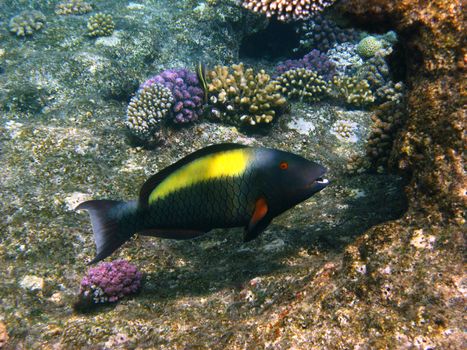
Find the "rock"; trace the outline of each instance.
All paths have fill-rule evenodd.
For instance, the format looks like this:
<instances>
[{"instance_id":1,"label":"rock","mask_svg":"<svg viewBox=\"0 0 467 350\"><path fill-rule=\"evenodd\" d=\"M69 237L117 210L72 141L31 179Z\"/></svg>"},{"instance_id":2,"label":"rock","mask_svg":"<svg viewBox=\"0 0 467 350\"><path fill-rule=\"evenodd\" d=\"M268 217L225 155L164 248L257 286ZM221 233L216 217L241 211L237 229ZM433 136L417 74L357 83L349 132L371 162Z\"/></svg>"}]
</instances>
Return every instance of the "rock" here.
<instances>
[{"instance_id":1,"label":"rock","mask_svg":"<svg viewBox=\"0 0 467 350\"><path fill-rule=\"evenodd\" d=\"M39 291L43 289L44 285L44 279L40 277L32 275L26 275L28 276L24 276L20 283L20 286L24 289L26 289L30 291Z\"/></svg>"},{"instance_id":2,"label":"rock","mask_svg":"<svg viewBox=\"0 0 467 350\"><path fill-rule=\"evenodd\" d=\"M2 349L7 343L9 338L6 326L3 322L0 321L0 349Z\"/></svg>"},{"instance_id":3,"label":"rock","mask_svg":"<svg viewBox=\"0 0 467 350\"><path fill-rule=\"evenodd\" d=\"M275 239L275 240L267 244L262 247L262 250L266 252L276 252L280 251L284 248L285 244L285 242L281 239Z\"/></svg>"}]
</instances>

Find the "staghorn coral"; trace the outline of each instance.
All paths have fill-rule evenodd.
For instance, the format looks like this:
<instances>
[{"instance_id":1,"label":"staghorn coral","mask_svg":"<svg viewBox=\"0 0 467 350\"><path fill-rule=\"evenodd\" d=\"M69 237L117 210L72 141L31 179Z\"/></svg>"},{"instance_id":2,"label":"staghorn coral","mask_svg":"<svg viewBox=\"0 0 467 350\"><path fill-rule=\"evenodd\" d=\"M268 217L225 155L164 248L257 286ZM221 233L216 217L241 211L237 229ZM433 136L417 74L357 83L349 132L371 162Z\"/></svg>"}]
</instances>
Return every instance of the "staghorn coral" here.
<instances>
[{"instance_id":1,"label":"staghorn coral","mask_svg":"<svg viewBox=\"0 0 467 350\"><path fill-rule=\"evenodd\" d=\"M357 52L363 59L367 59L372 57L375 56L376 52L377 52L383 48L383 44L382 41L377 38L373 36L367 36L360 41L357 46Z\"/></svg>"},{"instance_id":2,"label":"staghorn coral","mask_svg":"<svg viewBox=\"0 0 467 350\"><path fill-rule=\"evenodd\" d=\"M306 55L301 59L295 60L287 60L283 62L276 66L276 70L278 74L282 74L289 70L297 68L304 68L308 70L312 70L323 76L324 79L329 80L335 75L336 71L336 67L334 63L330 61L326 54L323 53L318 50L314 49Z\"/></svg>"},{"instance_id":3,"label":"staghorn coral","mask_svg":"<svg viewBox=\"0 0 467 350\"><path fill-rule=\"evenodd\" d=\"M252 68L244 69L244 64L231 65L231 69L225 66L217 66L213 69L207 72L207 88L209 95L209 101L213 106L211 117L218 119L237 126L253 126L271 123L277 116L284 112L287 104L285 99L280 93L281 87L277 81L272 81L269 75L263 70L255 74Z\"/></svg>"},{"instance_id":4,"label":"staghorn coral","mask_svg":"<svg viewBox=\"0 0 467 350\"><path fill-rule=\"evenodd\" d=\"M362 80L355 77L346 77L338 76L333 78L332 85L333 91L337 98L341 99L347 104L359 107L367 105L374 102L375 98L373 94L367 81L363 79Z\"/></svg>"},{"instance_id":5,"label":"staghorn coral","mask_svg":"<svg viewBox=\"0 0 467 350\"><path fill-rule=\"evenodd\" d=\"M59 15L78 15L87 13L92 11L92 6L88 3L82 0L67 0L65 1L57 4L55 9L55 13Z\"/></svg>"},{"instance_id":6,"label":"staghorn coral","mask_svg":"<svg viewBox=\"0 0 467 350\"><path fill-rule=\"evenodd\" d=\"M327 7L332 5L336 0L303 0L299 1L295 0L247 0L242 2L242 6L255 12L259 12L264 14L268 17L277 17L278 20L284 21L304 19L308 18L316 13L322 11Z\"/></svg>"},{"instance_id":7,"label":"staghorn coral","mask_svg":"<svg viewBox=\"0 0 467 350\"><path fill-rule=\"evenodd\" d=\"M174 102L171 109L172 113L172 121L177 124L183 124L193 122L199 119L203 110L203 101L204 93L195 74L185 69L172 69L170 70L166 70L146 81L142 86L143 87L149 86L155 83L161 84L169 89L173 93Z\"/></svg>"},{"instance_id":8,"label":"staghorn coral","mask_svg":"<svg viewBox=\"0 0 467 350\"><path fill-rule=\"evenodd\" d=\"M132 134L142 141L147 143L153 141L157 141L161 138L158 134L160 130L162 120L167 116L174 101L171 90L159 83L153 83L140 88L135 96L131 99L127 109L126 125Z\"/></svg>"},{"instance_id":9,"label":"staghorn coral","mask_svg":"<svg viewBox=\"0 0 467 350\"><path fill-rule=\"evenodd\" d=\"M89 269L86 276L81 280L79 299L75 306L76 310L83 310L96 304L111 303L115 302L128 295L136 293L141 288L142 273L138 271L136 267L124 260L117 260L110 262L105 262L101 263L95 267Z\"/></svg>"},{"instance_id":10,"label":"staghorn coral","mask_svg":"<svg viewBox=\"0 0 467 350\"><path fill-rule=\"evenodd\" d=\"M319 101L327 97L331 91L329 84L317 72L303 68L295 68L284 73L277 78L277 82L280 84L283 94L292 99L299 99L300 101L315 102Z\"/></svg>"},{"instance_id":11,"label":"staghorn coral","mask_svg":"<svg viewBox=\"0 0 467 350\"><path fill-rule=\"evenodd\" d=\"M40 11L31 10L26 10L10 19L9 26L9 31L19 36L24 36L31 35L43 28L45 24L46 18Z\"/></svg>"},{"instance_id":12,"label":"staghorn coral","mask_svg":"<svg viewBox=\"0 0 467 350\"><path fill-rule=\"evenodd\" d=\"M114 24L111 14L97 13L89 18L88 23L87 21L88 35L94 37L98 36L111 36L115 28L115 22Z\"/></svg>"},{"instance_id":13,"label":"staghorn coral","mask_svg":"<svg viewBox=\"0 0 467 350\"><path fill-rule=\"evenodd\" d=\"M342 28L332 20L321 14L318 14L303 23L297 30L300 35L299 47L295 48L293 52L299 52L308 51L311 49L318 49L325 52L332 48L336 44L356 41L360 36L360 32L353 29Z\"/></svg>"}]
</instances>

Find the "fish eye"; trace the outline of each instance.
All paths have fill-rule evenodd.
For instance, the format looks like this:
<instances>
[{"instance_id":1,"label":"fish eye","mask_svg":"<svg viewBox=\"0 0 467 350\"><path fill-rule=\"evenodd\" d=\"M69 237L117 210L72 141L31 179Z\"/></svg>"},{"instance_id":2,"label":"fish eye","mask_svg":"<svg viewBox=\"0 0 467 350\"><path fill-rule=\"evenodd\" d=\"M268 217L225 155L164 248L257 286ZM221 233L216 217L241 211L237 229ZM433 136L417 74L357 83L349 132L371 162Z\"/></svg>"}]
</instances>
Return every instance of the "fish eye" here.
<instances>
[{"instance_id":1,"label":"fish eye","mask_svg":"<svg viewBox=\"0 0 467 350\"><path fill-rule=\"evenodd\" d=\"M280 163L279 166L280 169L284 170L288 169L288 163L284 161Z\"/></svg>"}]
</instances>

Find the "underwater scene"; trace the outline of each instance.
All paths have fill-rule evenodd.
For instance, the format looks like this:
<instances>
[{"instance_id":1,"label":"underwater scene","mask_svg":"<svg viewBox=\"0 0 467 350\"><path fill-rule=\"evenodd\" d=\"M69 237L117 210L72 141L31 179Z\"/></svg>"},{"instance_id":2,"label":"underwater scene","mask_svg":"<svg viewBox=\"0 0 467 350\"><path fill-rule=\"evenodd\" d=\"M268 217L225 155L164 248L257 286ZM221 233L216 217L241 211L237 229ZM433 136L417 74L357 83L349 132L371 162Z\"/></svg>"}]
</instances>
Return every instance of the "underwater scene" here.
<instances>
[{"instance_id":1,"label":"underwater scene","mask_svg":"<svg viewBox=\"0 0 467 350\"><path fill-rule=\"evenodd\" d=\"M0 349L466 349L465 317L467 282L465 268L467 183L465 174L467 33L461 0L140 0L0 0Z\"/></svg>"}]
</instances>

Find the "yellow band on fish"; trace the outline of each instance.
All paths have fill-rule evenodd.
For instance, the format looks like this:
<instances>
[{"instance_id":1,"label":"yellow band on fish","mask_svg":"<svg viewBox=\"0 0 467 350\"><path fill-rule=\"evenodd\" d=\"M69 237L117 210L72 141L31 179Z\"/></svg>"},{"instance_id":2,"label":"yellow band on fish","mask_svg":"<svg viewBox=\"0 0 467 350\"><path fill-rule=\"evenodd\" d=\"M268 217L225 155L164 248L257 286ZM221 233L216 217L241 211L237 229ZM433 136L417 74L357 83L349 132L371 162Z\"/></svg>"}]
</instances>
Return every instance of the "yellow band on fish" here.
<instances>
[{"instance_id":1,"label":"yellow band on fish","mask_svg":"<svg viewBox=\"0 0 467 350\"><path fill-rule=\"evenodd\" d=\"M169 176L152 191L149 197L149 205L157 200L162 198L175 191L194 185L203 181L210 180L222 177L233 177L242 175L248 166L250 158L250 153L248 149L237 149L205 156L182 167Z\"/></svg>"}]
</instances>

